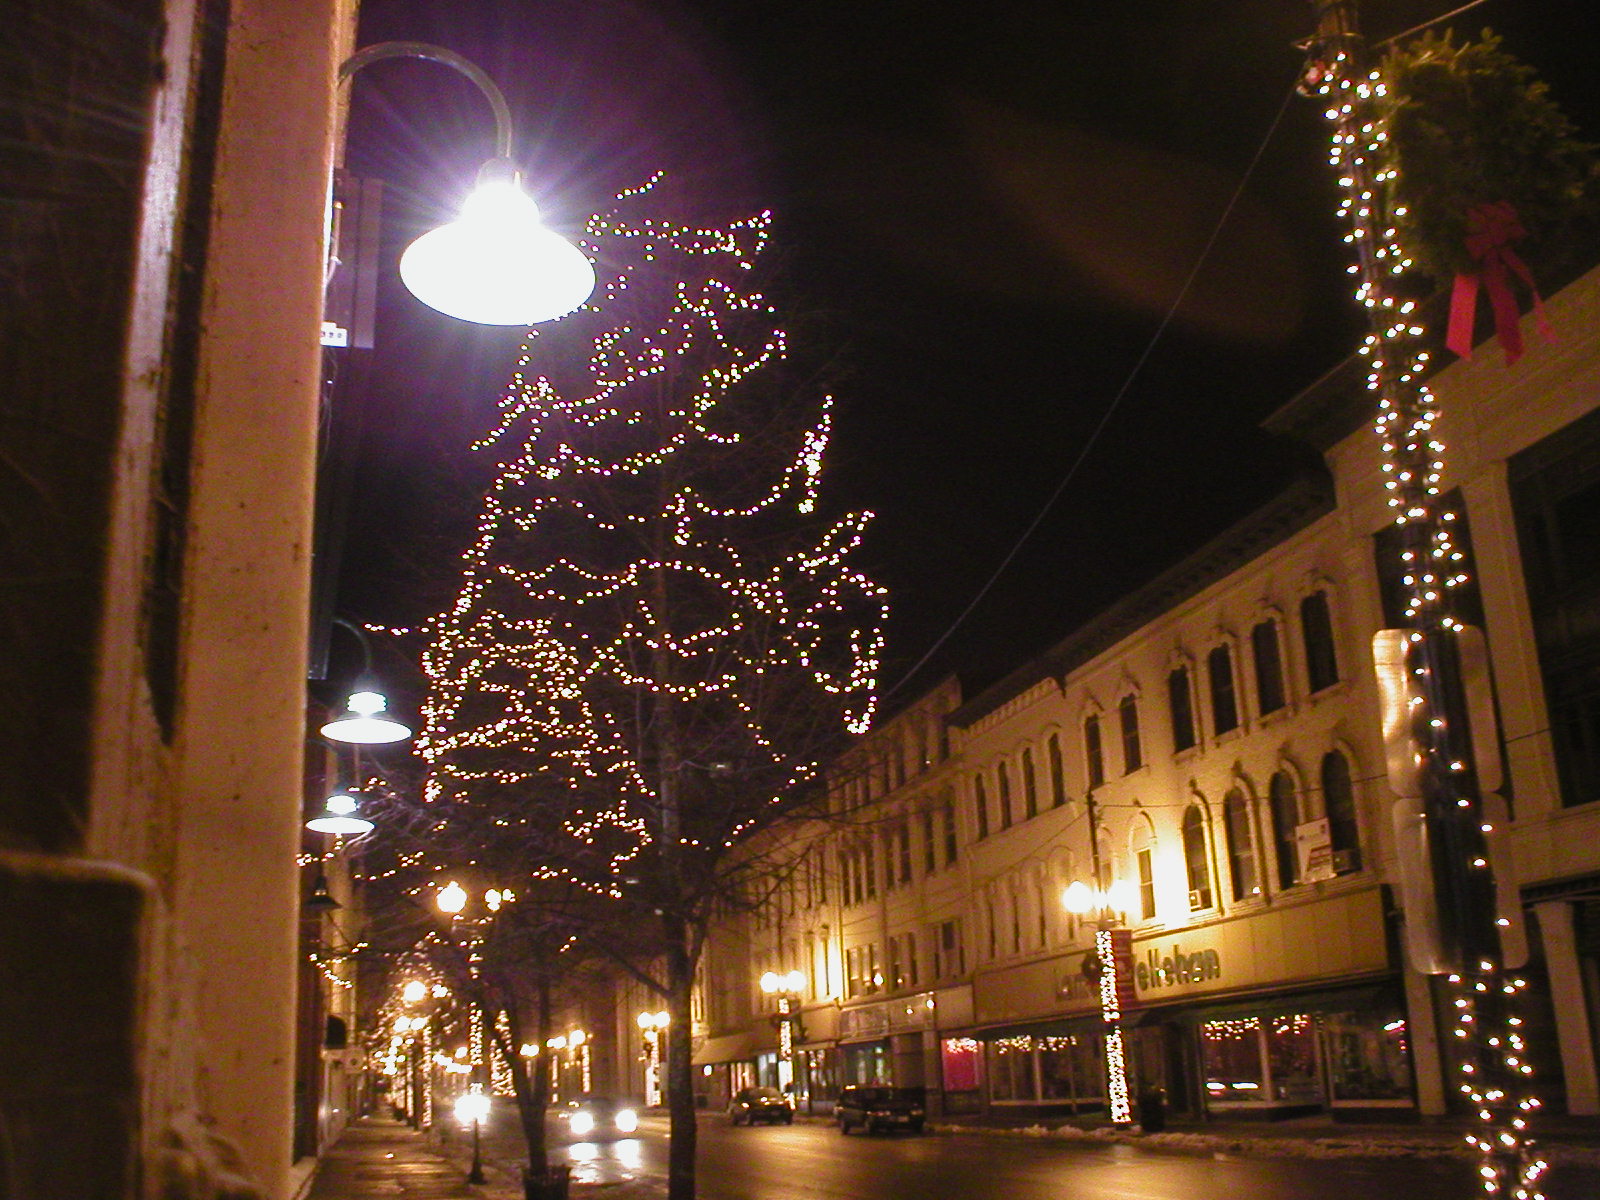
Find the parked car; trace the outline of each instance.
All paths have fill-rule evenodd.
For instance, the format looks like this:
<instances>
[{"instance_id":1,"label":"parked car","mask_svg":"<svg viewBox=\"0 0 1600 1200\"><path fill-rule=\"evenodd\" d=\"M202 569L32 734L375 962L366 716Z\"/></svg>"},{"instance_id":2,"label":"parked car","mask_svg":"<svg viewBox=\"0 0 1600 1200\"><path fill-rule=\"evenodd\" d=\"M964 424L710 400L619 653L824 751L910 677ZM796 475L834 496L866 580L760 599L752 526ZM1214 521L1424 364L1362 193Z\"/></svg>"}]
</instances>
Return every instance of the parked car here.
<instances>
[{"instance_id":1,"label":"parked car","mask_svg":"<svg viewBox=\"0 0 1600 1200\"><path fill-rule=\"evenodd\" d=\"M914 1133L922 1133L926 1119L926 1089L922 1087L896 1087L872 1085L848 1085L841 1090L835 1106L836 1118L841 1135L846 1135L854 1128L861 1128L870 1133L907 1129Z\"/></svg>"},{"instance_id":2,"label":"parked car","mask_svg":"<svg viewBox=\"0 0 1600 1200\"><path fill-rule=\"evenodd\" d=\"M611 1097L584 1095L575 1098L553 1110L560 1134L572 1141L604 1141L636 1136L639 1125L638 1111L631 1101Z\"/></svg>"},{"instance_id":3,"label":"parked car","mask_svg":"<svg viewBox=\"0 0 1600 1200\"><path fill-rule=\"evenodd\" d=\"M736 1093L731 1101L728 1113L729 1123L752 1125L758 1122L793 1124L794 1110L786 1097L774 1087L747 1087Z\"/></svg>"}]
</instances>

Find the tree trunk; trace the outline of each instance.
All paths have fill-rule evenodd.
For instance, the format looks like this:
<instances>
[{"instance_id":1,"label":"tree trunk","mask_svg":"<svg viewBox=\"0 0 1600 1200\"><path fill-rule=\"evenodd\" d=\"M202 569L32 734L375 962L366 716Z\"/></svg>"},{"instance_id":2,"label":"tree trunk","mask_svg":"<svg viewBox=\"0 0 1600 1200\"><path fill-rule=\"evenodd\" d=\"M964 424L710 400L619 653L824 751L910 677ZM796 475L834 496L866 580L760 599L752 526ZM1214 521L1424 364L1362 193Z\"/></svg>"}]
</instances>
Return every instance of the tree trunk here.
<instances>
[{"instance_id":1,"label":"tree trunk","mask_svg":"<svg viewBox=\"0 0 1600 1200\"><path fill-rule=\"evenodd\" d=\"M541 980L537 986L536 1041L539 1051L530 1062L521 1055L523 1028L519 1013L507 1012L510 1036L500 1050L509 1064L515 1098L526 1147L528 1172L534 1177L543 1179L550 1165L546 1121L550 1093L548 1040L552 1021L551 988Z\"/></svg>"},{"instance_id":2,"label":"tree trunk","mask_svg":"<svg viewBox=\"0 0 1600 1200\"><path fill-rule=\"evenodd\" d=\"M667 1096L670 1124L668 1183L668 1200L694 1200L696 1188L697 1121L691 1053L692 1014L691 1008L694 962L688 943L688 930L681 917L669 915L662 918L666 958L668 1023L667 1030Z\"/></svg>"}]
</instances>

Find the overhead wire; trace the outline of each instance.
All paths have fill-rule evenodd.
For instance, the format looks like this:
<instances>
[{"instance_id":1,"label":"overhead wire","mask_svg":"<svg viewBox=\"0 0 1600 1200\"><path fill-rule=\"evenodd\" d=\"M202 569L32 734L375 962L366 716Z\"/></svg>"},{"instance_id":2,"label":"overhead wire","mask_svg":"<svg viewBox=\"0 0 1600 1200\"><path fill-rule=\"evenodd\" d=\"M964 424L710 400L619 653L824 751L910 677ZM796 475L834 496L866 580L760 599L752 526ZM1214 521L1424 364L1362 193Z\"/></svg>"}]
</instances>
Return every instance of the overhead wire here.
<instances>
[{"instance_id":1,"label":"overhead wire","mask_svg":"<svg viewBox=\"0 0 1600 1200\"><path fill-rule=\"evenodd\" d=\"M1298 91L1299 77L1286 93L1250 161L1171 303L1126 377L1055 488L979 590L933 644L899 680L882 694L885 700L907 685L969 618L1009 568L1082 468L1188 297L1202 268L1209 258Z\"/></svg>"}]
</instances>

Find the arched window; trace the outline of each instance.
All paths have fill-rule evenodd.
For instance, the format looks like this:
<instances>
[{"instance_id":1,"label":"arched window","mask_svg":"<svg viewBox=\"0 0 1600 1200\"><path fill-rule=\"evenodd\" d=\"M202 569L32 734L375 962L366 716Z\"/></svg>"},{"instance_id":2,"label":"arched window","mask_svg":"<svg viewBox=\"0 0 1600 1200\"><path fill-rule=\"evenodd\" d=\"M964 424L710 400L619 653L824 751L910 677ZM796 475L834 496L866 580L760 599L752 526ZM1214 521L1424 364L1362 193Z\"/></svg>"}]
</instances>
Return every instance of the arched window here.
<instances>
[{"instance_id":1,"label":"arched window","mask_svg":"<svg viewBox=\"0 0 1600 1200\"><path fill-rule=\"evenodd\" d=\"M1120 701L1120 717L1124 758L1124 773L1131 773L1142 766L1142 753L1136 696L1129 694Z\"/></svg>"},{"instance_id":2,"label":"arched window","mask_svg":"<svg viewBox=\"0 0 1600 1200\"><path fill-rule=\"evenodd\" d=\"M1309 686L1313 693L1324 689L1337 682L1339 677L1331 616L1327 592L1318 591L1303 599L1299 607Z\"/></svg>"},{"instance_id":3,"label":"arched window","mask_svg":"<svg viewBox=\"0 0 1600 1200\"><path fill-rule=\"evenodd\" d=\"M1038 815L1038 792L1033 753L1031 747L1023 750L1021 757L1021 764L1025 818L1032 818Z\"/></svg>"},{"instance_id":4,"label":"arched window","mask_svg":"<svg viewBox=\"0 0 1600 1200\"><path fill-rule=\"evenodd\" d=\"M986 790L983 775L975 775L973 780L974 794L974 804L978 839L986 838L989 833L989 815L987 805Z\"/></svg>"},{"instance_id":5,"label":"arched window","mask_svg":"<svg viewBox=\"0 0 1600 1200\"><path fill-rule=\"evenodd\" d=\"M1342 753L1336 750L1324 755L1321 766L1321 779L1335 872L1341 874L1361 869L1361 859L1354 789L1348 761Z\"/></svg>"},{"instance_id":6,"label":"arched window","mask_svg":"<svg viewBox=\"0 0 1600 1200\"><path fill-rule=\"evenodd\" d=\"M1066 799L1063 764L1059 733L1051 733L1047 741L1047 758L1050 781L1052 807L1058 807L1064 804Z\"/></svg>"},{"instance_id":7,"label":"arched window","mask_svg":"<svg viewBox=\"0 0 1600 1200\"><path fill-rule=\"evenodd\" d=\"M1182 823L1183 848L1189 888L1189 903L1191 910L1209 909L1213 904L1205 816L1198 805L1191 805L1185 812Z\"/></svg>"},{"instance_id":8,"label":"arched window","mask_svg":"<svg viewBox=\"0 0 1600 1200\"><path fill-rule=\"evenodd\" d=\"M1261 894L1253 826L1249 804L1242 789L1234 788L1224 798L1224 821L1232 883L1232 895L1236 901Z\"/></svg>"},{"instance_id":9,"label":"arched window","mask_svg":"<svg viewBox=\"0 0 1600 1200\"><path fill-rule=\"evenodd\" d=\"M1258 712L1264 716L1283 708L1286 702L1277 621L1269 618L1256 624L1251 632L1251 644L1255 675Z\"/></svg>"},{"instance_id":10,"label":"arched window","mask_svg":"<svg viewBox=\"0 0 1600 1200\"><path fill-rule=\"evenodd\" d=\"M1279 771L1270 780L1269 791L1274 847L1277 859L1277 878L1280 889L1290 888L1299 881L1297 830L1300 820L1299 807L1292 778L1287 772Z\"/></svg>"},{"instance_id":11,"label":"arched window","mask_svg":"<svg viewBox=\"0 0 1600 1200\"><path fill-rule=\"evenodd\" d=\"M1227 643L1213 648L1207 657L1214 734L1219 735L1236 729L1239 724L1238 707L1234 679L1231 650Z\"/></svg>"},{"instance_id":12,"label":"arched window","mask_svg":"<svg viewBox=\"0 0 1600 1200\"><path fill-rule=\"evenodd\" d=\"M1168 677L1168 691L1174 747L1176 753L1192 748L1196 743L1196 739L1189 671L1186 666L1180 666L1170 671Z\"/></svg>"},{"instance_id":13,"label":"arched window","mask_svg":"<svg viewBox=\"0 0 1600 1200\"><path fill-rule=\"evenodd\" d=\"M1141 921L1152 921L1156 915L1156 901L1154 877L1154 832L1147 817L1140 815L1135 818L1135 823L1130 836L1130 846L1138 895L1137 919Z\"/></svg>"},{"instance_id":14,"label":"arched window","mask_svg":"<svg viewBox=\"0 0 1600 1200\"><path fill-rule=\"evenodd\" d=\"M1002 761L998 766L997 773L998 795L1001 829L1009 828L1013 822L1011 787L1009 773L1008 764Z\"/></svg>"},{"instance_id":15,"label":"arched window","mask_svg":"<svg viewBox=\"0 0 1600 1200\"><path fill-rule=\"evenodd\" d=\"M1084 729L1085 756L1088 786L1092 788L1100 786L1105 780L1104 758L1102 736L1098 714L1085 717Z\"/></svg>"}]
</instances>

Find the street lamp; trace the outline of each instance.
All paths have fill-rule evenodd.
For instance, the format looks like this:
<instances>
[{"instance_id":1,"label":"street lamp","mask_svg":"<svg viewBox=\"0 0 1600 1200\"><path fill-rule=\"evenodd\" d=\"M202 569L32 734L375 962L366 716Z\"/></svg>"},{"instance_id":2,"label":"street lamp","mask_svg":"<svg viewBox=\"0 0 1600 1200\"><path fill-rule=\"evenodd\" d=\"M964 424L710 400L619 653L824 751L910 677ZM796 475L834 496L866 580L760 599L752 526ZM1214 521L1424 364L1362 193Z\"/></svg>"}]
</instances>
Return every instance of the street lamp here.
<instances>
[{"instance_id":1,"label":"street lamp","mask_svg":"<svg viewBox=\"0 0 1600 1200\"><path fill-rule=\"evenodd\" d=\"M645 1102L647 1107L658 1107L661 1103L661 1094L659 1074L660 1066L660 1038L670 1021L669 1011L651 1011L638 1013L637 1022L642 1031L646 1049L645 1088Z\"/></svg>"},{"instance_id":2,"label":"street lamp","mask_svg":"<svg viewBox=\"0 0 1600 1200\"><path fill-rule=\"evenodd\" d=\"M1132 997L1132 983L1127 970L1131 963L1131 931L1123 927L1125 915L1132 907L1133 889L1126 881L1116 881L1104 886L1099 841L1098 809L1092 791L1086 797L1094 887L1075 880L1063 892L1063 905L1068 911L1081 916L1092 915L1096 924L1095 959L1102 1015L1106 1028L1107 1107L1115 1126L1130 1126L1132 1118L1122 1020L1124 1004Z\"/></svg>"},{"instance_id":3,"label":"street lamp","mask_svg":"<svg viewBox=\"0 0 1600 1200\"><path fill-rule=\"evenodd\" d=\"M542 225L536 204L522 189L521 175L512 159L513 137L509 108L501 91L481 68L450 49L423 42L382 42L360 49L340 66L340 81L377 62L399 57L417 58L451 67L475 85L490 105L496 125L495 155L480 168L475 189L462 206L457 220L419 236L402 254L399 269L403 283L419 301L447 315L478 324L526 326L560 317L582 305L595 288L593 265L579 249Z\"/></svg>"},{"instance_id":4,"label":"street lamp","mask_svg":"<svg viewBox=\"0 0 1600 1200\"><path fill-rule=\"evenodd\" d=\"M481 1184L485 1182L482 1163L480 1128L488 1118L491 1104L490 1097L482 1092L480 1084L474 1083L467 1092L458 1097L455 1104L455 1116L462 1125L471 1124L473 1139L473 1154L467 1182L473 1184Z\"/></svg>"},{"instance_id":5,"label":"street lamp","mask_svg":"<svg viewBox=\"0 0 1600 1200\"><path fill-rule=\"evenodd\" d=\"M800 971L794 970L787 973L765 972L758 981L763 992L776 997L778 1009L778 1088L785 1096L789 1095L793 1085L794 1019L793 1008L805 986L806 978Z\"/></svg>"}]
</instances>

